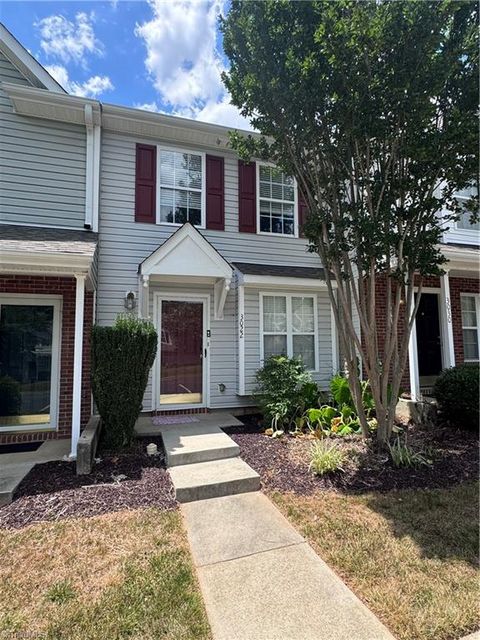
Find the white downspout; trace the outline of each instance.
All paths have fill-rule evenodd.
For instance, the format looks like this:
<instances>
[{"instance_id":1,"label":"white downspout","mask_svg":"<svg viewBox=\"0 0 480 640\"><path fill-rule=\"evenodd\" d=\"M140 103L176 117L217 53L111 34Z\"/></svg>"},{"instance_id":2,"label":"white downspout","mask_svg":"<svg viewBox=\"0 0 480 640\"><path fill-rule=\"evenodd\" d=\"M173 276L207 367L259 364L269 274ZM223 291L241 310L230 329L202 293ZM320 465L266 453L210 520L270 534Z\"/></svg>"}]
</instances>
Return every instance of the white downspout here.
<instances>
[{"instance_id":1,"label":"white downspout","mask_svg":"<svg viewBox=\"0 0 480 640\"><path fill-rule=\"evenodd\" d=\"M93 114L93 110L91 104L86 104L84 108L84 112L86 131L86 173L85 196L85 228L92 229L93 225L93 204L94 182L94 137Z\"/></svg>"}]
</instances>

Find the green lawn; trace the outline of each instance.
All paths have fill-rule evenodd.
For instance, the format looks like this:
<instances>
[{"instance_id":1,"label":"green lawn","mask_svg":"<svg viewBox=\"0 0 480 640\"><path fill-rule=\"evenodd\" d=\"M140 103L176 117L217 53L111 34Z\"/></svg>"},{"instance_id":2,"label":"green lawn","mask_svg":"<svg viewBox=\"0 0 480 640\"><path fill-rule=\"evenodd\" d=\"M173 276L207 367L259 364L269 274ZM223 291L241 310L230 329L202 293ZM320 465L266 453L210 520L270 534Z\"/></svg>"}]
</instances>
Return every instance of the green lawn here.
<instances>
[{"instance_id":1,"label":"green lawn","mask_svg":"<svg viewBox=\"0 0 480 640\"><path fill-rule=\"evenodd\" d=\"M121 512L92 518L74 519L38 524L16 531L0 530L0 555L3 559L0 570L0 634L26 632L50 639L81 640L159 639L178 640L211 638L210 631L183 529L179 512L150 509L128 512Z\"/></svg>"},{"instance_id":2,"label":"green lawn","mask_svg":"<svg viewBox=\"0 0 480 640\"><path fill-rule=\"evenodd\" d=\"M478 485L473 483L459 485L448 490L412 490L382 494L348 495L323 491L307 498L291 493L275 493L271 496L277 505L309 541L319 554L386 625L399 640L453 640L477 629L479 625L480 586L478 564Z\"/></svg>"}]
</instances>

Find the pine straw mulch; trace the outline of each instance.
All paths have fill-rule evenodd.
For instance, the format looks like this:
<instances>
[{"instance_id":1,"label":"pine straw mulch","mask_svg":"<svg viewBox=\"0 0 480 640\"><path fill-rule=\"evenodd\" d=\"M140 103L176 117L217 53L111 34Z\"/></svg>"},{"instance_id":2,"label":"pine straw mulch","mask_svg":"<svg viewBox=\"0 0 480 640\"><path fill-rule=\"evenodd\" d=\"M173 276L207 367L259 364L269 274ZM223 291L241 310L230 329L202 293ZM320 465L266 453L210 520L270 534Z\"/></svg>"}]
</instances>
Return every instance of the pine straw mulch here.
<instances>
[{"instance_id":1,"label":"pine straw mulch","mask_svg":"<svg viewBox=\"0 0 480 640\"><path fill-rule=\"evenodd\" d=\"M128 451L121 453L100 453L100 461L95 464L90 475L77 476L75 472L75 464L71 462L52 462L36 465L23 480L17 489L12 503L0 508L0 528L19 528L42 521L51 521L74 517L86 517L126 510L150 507L173 510L176 506L172 484L166 470L160 437L145 439L136 439ZM150 457L146 454L145 447L150 442L154 442L158 445L159 455Z\"/></svg>"},{"instance_id":2,"label":"pine straw mulch","mask_svg":"<svg viewBox=\"0 0 480 640\"><path fill-rule=\"evenodd\" d=\"M239 446L241 458L260 474L263 488L268 490L289 491L308 496L319 489L352 492L385 491L402 489L441 488L478 478L479 451L477 434L464 430L441 427L425 430L408 427L408 444L417 449L428 448L433 460L433 466L414 468L395 468L385 453L376 451L372 445L359 437L335 438L338 445L348 453L348 461L344 466L344 471L321 477L316 476L308 470L313 439L287 436L277 439L273 439L263 434L259 427L258 416L247 416L240 418L244 423L244 427L226 430Z\"/></svg>"}]
</instances>

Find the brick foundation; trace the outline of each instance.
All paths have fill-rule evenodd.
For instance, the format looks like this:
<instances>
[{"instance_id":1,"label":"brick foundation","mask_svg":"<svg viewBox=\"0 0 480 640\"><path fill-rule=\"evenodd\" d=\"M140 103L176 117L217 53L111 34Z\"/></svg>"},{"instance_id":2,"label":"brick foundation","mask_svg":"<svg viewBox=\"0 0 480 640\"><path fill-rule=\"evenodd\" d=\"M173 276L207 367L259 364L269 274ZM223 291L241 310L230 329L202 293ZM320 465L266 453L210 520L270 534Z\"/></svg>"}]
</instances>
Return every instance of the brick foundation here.
<instances>
[{"instance_id":1,"label":"brick foundation","mask_svg":"<svg viewBox=\"0 0 480 640\"><path fill-rule=\"evenodd\" d=\"M46 276L10 275L1 275L0 280L0 293L15 294L56 295L62 297L61 338L61 350L58 419L57 429L53 431L44 431L12 433L0 433L0 443L7 443L28 442L70 437L71 433L73 375L76 282L75 278ZM81 425L84 426L90 417L91 409L90 368L90 337L93 320L93 292L86 291L84 309L84 333L82 379L81 418Z\"/></svg>"}]
</instances>

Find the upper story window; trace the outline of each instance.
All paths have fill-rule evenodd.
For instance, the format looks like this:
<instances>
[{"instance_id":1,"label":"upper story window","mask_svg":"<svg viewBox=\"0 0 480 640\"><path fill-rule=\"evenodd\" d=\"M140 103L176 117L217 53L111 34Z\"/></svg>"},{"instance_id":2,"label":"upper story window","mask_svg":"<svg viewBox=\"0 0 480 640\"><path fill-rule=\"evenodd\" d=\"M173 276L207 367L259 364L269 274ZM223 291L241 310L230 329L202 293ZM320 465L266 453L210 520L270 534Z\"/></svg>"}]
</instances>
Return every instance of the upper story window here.
<instances>
[{"instance_id":1,"label":"upper story window","mask_svg":"<svg viewBox=\"0 0 480 640\"><path fill-rule=\"evenodd\" d=\"M257 176L258 211L257 232L266 233L297 236L298 223L296 187L294 178L286 175L274 166L258 163Z\"/></svg>"},{"instance_id":2,"label":"upper story window","mask_svg":"<svg viewBox=\"0 0 480 640\"><path fill-rule=\"evenodd\" d=\"M473 196L477 195L478 191L477 187L471 187L462 190L455 194L455 198L460 206L461 210L460 216L456 223L456 229L466 231L480 231L480 226L479 222L471 224L471 214L466 205L469 199Z\"/></svg>"},{"instance_id":3,"label":"upper story window","mask_svg":"<svg viewBox=\"0 0 480 640\"><path fill-rule=\"evenodd\" d=\"M204 156L200 153L173 150L167 148L158 148L159 169L158 173L159 179L159 222L169 224L181 224L188 222L196 226L205 227L204 186Z\"/></svg>"}]
</instances>

